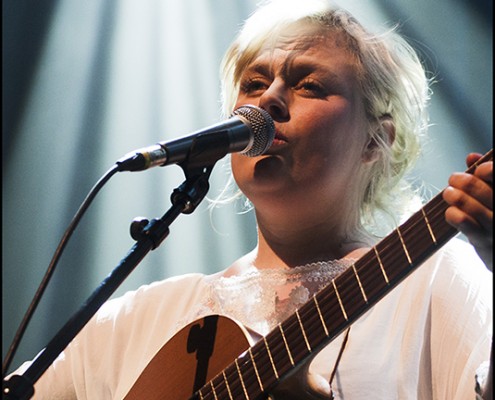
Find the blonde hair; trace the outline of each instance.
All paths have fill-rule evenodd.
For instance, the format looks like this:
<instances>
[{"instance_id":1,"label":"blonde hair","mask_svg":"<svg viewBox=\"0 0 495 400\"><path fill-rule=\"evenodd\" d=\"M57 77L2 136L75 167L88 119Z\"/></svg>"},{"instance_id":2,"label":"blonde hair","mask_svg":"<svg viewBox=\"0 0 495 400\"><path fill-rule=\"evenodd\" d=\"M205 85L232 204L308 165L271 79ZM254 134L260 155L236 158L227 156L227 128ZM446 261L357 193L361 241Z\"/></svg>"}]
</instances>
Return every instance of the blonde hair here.
<instances>
[{"instance_id":1,"label":"blonde hair","mask_svg":"<svg viewBox=\"0 0 495 400\"><path fill-rule=\"evenodd\" d=\"M360 209L361 224L369 231L376 233L372 228L387 215L390 225L396 225L398 220L417 206L419 198L405 178L406 173L411 169L420 153L420 139L426 132L428 124L427 104L429 99L429 82L417 53L393 28L381 34L374 34L368 31L348 12L325 0L273 0L260 7L245 23L239 34L226 53L221 66L222 97L223 111L226 116L232 112L238 93L242 72L254 59L262 48L284 37L297 27L305 26L314 27L319 35L334 33L336 37L344 39L346 48L357 58L359 66L358 79L361 86L365 108L369 123L369 135L375 142L380 155L378 161L374 164ZM385 118L392 121L395 127L395 137L391 146L386 132L381 126L381 121ZM238 192L232 198L240 197Z\"/></svg>"}]
</instances>

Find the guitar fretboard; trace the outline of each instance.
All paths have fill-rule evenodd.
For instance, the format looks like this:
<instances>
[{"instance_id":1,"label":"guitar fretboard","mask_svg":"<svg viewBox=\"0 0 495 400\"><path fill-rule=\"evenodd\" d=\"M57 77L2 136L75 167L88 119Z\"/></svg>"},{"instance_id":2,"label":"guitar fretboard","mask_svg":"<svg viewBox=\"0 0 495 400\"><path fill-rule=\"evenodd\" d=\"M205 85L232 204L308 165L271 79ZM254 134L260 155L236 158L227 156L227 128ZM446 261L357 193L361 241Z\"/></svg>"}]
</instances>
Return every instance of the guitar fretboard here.
<instances>
[{"instance_id":1,"label":"guitar fretboard","mask_svg":"<svg viewBox=\"0 0 495 400\"><path fill-rule=\"evenodd\" d=\"M457 230L447 223L444 216L447 206L440 193L431 200L403 224L386 237L293 314L238 358L194 395L192 399L216 400L225 399L246 399L250 400L266 398L267 394L286 374L335 338L387 294L437 250L456 234ZM492 158L492 150L467 171L472 172L477 164Z\"/></svg>"}]
</instances>

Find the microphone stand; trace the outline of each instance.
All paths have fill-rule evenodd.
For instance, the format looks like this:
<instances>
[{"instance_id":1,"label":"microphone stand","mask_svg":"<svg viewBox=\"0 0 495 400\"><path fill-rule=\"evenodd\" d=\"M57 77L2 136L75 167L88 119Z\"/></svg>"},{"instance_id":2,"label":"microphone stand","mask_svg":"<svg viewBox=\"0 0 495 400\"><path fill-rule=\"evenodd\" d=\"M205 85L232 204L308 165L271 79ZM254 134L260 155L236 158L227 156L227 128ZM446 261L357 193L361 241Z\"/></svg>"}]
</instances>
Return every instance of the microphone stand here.
<instances>
[{"instance_id":1,"label":"microphone stand","mask_svg":"<svg viewBox=\"0 0 495 400\"><path fill-rule=\"evenodd\" d=\"M180 165L186 174L186 179L171 195L172 207L159 219L154 219L150 221L135 219L131 225L131 236L137 241L117 267L106 277L78 311L70 319L33 361L27 370L21 375L14 375L8 380L3 380L3 400L21 400L30 399L34 393L34 385L37 381L103 304L108 299L148 253L158 247L169 234L169 226L181 213L188 214L192 213L203 199L209 189L208 179L216 161L227 153L222 152L216 155L216 160L211 163L211 154L206 158L210 159L207 166L203 166L198 160L202 159L200 152L201 146L193 146L192 152L197 149L198 157L189 156L187 161Z\"/></svg>"}]
</instances>

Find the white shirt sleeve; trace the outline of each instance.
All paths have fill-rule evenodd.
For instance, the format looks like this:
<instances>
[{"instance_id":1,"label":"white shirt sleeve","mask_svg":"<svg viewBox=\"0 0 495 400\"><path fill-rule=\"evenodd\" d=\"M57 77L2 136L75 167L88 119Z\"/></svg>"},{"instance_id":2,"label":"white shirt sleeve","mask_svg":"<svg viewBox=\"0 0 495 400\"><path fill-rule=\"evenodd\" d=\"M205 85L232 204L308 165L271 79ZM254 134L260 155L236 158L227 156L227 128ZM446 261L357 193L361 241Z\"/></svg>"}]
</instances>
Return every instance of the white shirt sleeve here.
<instances>
[{"instance_id":1,"label":"white shirt sleeve","mask_svg":"<svg viewBox=\"0 0 495 400\"><path fill-rule=\"evenodd\" d=\"M143 286L135 291L129 292L121 297L111 300L104 304L97 313L39 380L36 384L34 399L66 400L75 399L123 399L150 360L177 330L177 323L190 308L200 300L204 289L203 274L190 274ZM26 363L14 373L22 373L30 364Z\"/></svg>"}]
</instances>

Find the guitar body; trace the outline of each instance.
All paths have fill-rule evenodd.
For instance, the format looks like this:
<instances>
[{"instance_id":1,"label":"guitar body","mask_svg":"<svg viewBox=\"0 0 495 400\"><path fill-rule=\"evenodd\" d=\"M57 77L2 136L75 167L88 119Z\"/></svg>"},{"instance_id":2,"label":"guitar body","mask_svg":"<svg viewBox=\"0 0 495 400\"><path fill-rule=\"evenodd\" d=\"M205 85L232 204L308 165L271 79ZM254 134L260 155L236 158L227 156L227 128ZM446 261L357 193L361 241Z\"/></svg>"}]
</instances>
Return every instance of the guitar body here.
<instances>
[{"instance_id":1,"label":"guitar body","mask_svg":"<svg viewBox=\"0 0 495 400\"><path fill-rule=\"evenodd\" d=\"M249 348L253 340L252 336L245 328L228 318L220 316L209 316L193 322L182 329L167 342L152 359L126 396L124 400L132 400L145 399L150 400L157 399L185 400L190 398L194 392L220 372L239 355Z\"/></svg>"}]
</instances>

